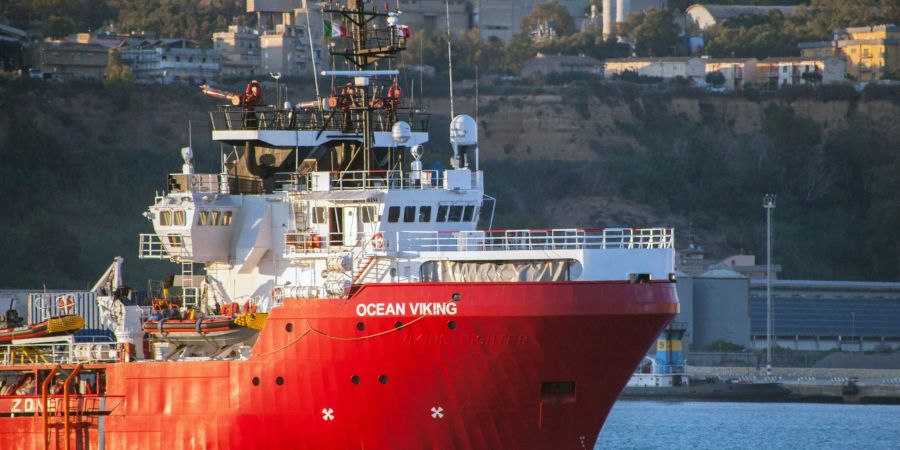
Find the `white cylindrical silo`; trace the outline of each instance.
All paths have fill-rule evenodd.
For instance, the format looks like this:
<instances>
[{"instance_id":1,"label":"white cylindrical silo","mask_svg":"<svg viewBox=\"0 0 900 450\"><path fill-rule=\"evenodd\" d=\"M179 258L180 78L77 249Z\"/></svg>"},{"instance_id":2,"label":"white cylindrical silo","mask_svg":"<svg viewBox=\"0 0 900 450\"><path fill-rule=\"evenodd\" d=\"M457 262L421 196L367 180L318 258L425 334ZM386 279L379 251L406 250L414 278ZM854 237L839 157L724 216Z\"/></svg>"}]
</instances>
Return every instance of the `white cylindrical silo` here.
<instances>
[{"instance_id":1,"label":"white cylindrical silo","mask_svg":"<svg viewBox=\"0 0 900 450\"><path fill-rule=\"evenodd\" d=\"M625 22L628 16L631 12L631 0L616 0L616 23L620 23Z\"/></svg>"},{"instance_id":2,"label":"white cylindrical silo","mask_svg":"<svg viewBox=\"0 0 900 450\"><path fill-rule=\"evenodd\" d=\"M606 37L615 34L615 12L616 0L602 0L602 17L603 35Z\"/></svg>"}]
</instances>

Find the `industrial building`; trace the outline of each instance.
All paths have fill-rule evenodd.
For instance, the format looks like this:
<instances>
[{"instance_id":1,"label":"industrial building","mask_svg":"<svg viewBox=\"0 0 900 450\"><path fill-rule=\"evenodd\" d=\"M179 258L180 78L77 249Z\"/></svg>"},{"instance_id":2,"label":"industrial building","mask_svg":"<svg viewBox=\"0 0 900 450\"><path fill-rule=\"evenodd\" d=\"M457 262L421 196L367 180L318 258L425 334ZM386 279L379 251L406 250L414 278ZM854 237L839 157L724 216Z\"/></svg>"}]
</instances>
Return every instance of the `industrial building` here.
<instances>
[{"instance_id":1,"label":"industrial building","mask_svg":"<svg viewBox=\"0 0 900 450\"><path fill-rule=\"evenodd\" d=\"M863 351L897 349L900 344L900 283L828 281L778 280L773 282L773 337L775 345L794 350L824 350ZM766 280L751 280L749 294L751 347L755 349L766 348Z\"/></svg>"},{"instance_id":2,"label":"industrial building","mask_svg":"<svg viewBox=\"0 0 900 450\"><path fill-rule=\"evenodd\" d=\"M825 351L832 350L853 351L900 350L900 283L835 281L772 280L773 319L773 345L797 351ZM676 285L682 310L674 320L687 330L684 340L687 349L701 352L711 344L721 341L755 350L766 349L766 280L749 278L735 271L724 268L716 268L697 275L679 277Z\"/></svg>"}]
</instances>

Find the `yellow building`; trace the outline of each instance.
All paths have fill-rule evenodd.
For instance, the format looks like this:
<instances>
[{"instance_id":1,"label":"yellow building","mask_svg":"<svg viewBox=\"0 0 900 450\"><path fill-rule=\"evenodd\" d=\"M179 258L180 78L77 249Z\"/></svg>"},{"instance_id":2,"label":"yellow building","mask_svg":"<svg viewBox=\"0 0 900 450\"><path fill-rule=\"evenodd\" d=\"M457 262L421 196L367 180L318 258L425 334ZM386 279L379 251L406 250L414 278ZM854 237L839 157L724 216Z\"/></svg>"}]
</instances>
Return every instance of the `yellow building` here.
<instances>
[{"instance_id":1,"label":"yellow building","mask_svg":"<svg viewBox=\"0 0 900 450\"><path fill-rule=\"evenodd\" d=\"M853 79L860 81L871 81L878 80L888 74L900 71L900 27L893 25L878 25L874 26L851 28L836 30L832 41L800 43L799 47L803 56L811 58L823 58L829 56L838 56L847 61L846 70L847 75Z\"/></svg>"}]
</instances>

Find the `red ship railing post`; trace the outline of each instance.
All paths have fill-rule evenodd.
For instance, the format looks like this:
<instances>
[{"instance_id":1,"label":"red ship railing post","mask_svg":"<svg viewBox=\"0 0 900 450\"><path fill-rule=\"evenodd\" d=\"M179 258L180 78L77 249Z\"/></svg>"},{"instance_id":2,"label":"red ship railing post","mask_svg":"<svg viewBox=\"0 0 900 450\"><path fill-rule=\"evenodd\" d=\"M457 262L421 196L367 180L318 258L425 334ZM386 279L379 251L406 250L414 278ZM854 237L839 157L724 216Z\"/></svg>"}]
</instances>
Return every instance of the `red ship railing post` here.
<instances>
[{"instance_id":1,"label":"red ship railing post","mask_svg":"<svg viewBox=\"0 0 900 450\"><path fill-rule=\"evenodd\" d=\"M43 381L41 387L41 404L43 408L41 412L43 420L43 431L44 449L49 450L49 431L48 404L48 385L58 371L59 366L54 366Z\"/></svg>"},{"instance_id":2,"label":"red ship railing post","mask_svg":"<svg viewBox=\"0 0 900 450\"><path fill-rule=\"evenodd\" d=\"M73 370L66 379L63 390L64 414L64 434L65 450L70 450L69 427L69 409L70 405L69 400L69 387L71 382L81 369L83 366L79 363Z\"/></svg>"}]
</instances>

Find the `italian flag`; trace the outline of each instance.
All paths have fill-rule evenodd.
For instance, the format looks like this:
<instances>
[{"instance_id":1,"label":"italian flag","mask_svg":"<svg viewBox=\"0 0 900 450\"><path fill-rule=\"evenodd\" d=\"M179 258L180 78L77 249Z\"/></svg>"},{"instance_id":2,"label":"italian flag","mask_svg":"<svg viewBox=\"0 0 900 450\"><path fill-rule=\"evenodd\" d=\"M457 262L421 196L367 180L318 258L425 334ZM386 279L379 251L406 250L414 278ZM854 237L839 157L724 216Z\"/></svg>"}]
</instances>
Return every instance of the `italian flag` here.
<instances>
[{"instance_id":1,"label":"italian flag","mask_svg":"<svg viewBox=\"0 0 900 450\"><path fill-rule=\"evenodd\" d=\"M346 27L332 22L325 19L324 24L324 36L329 37L338 38L347 36L347 31Z\"/></svg>"}]
</instances>

